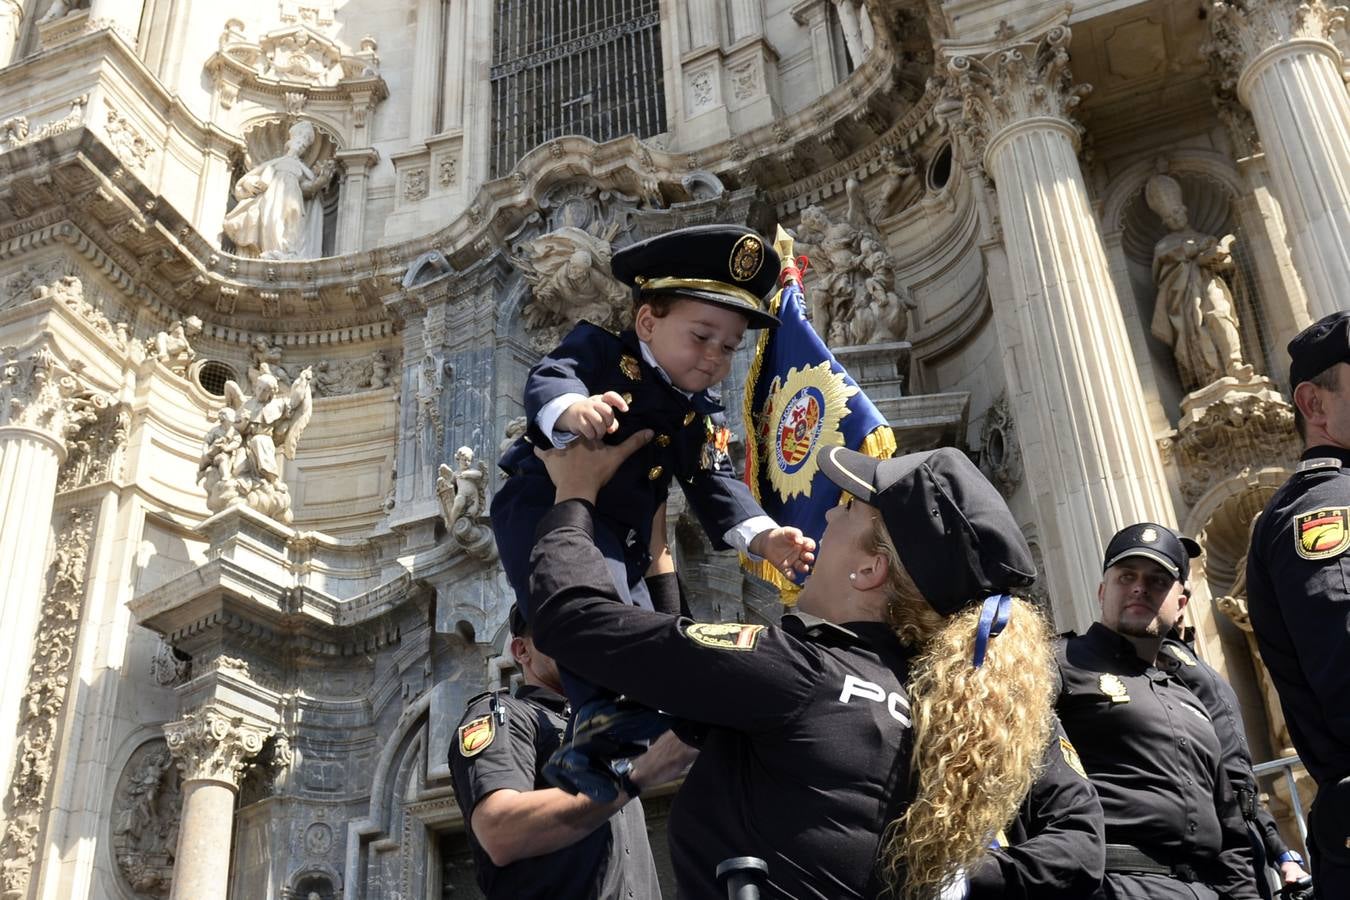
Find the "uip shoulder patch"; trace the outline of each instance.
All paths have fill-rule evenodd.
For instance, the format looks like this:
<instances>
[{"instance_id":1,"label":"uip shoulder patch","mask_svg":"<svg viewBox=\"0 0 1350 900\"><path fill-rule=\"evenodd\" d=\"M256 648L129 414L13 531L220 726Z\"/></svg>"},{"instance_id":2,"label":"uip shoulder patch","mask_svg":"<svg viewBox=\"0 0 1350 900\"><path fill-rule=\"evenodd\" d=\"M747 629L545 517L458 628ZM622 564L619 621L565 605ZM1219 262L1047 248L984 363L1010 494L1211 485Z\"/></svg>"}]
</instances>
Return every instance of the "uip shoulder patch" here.
<instances>
[{"instance_id":1,"label":"uip shoulder patch","mask_svg":"<svg viewBox=\"0 0 1350 900\"><path fill-rule=\"evenodd\" d=\"M459 748L461 755L467 758L477 755L490 745L495 737L495 728L492 715L485 715L476 718L462 725L459 730Z\"/></svg>"},{"instance_id":2,"label":"uip shoulder patch","mask_svg":"<svg viewBox=\"0 0 1350 900\"><path fill-rule=\"evenodd\" d=\"M685 636L696 643L708 648L739 651L751 651L755 649L759 634L763 631L765 626L756 624L728 623L696 623L686 629Z\"/></svg>"}]
</instances>

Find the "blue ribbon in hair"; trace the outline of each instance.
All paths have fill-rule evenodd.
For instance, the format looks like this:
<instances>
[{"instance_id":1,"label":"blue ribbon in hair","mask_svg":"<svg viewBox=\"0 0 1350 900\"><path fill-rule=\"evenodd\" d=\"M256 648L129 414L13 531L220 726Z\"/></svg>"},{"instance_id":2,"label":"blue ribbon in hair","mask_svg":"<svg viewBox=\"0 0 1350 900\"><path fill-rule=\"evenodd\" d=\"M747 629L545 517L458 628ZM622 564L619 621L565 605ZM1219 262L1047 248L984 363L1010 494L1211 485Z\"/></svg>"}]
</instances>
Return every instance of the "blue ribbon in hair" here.
<instances>
[{"instance_id":1,"label":"blue ribbon in hair","mask_svg":"<svg viewBox=\"0 0 1350 900\"><path fill-rule=\"evenodd\" d=\"M1012 598L1010 594L1005 593L1000 595L992 595L984 599L977 630L973 658L973 666L977 668L983 664L990 641L1004 630L1010 618Z\"/></svg>"}]
</instances>

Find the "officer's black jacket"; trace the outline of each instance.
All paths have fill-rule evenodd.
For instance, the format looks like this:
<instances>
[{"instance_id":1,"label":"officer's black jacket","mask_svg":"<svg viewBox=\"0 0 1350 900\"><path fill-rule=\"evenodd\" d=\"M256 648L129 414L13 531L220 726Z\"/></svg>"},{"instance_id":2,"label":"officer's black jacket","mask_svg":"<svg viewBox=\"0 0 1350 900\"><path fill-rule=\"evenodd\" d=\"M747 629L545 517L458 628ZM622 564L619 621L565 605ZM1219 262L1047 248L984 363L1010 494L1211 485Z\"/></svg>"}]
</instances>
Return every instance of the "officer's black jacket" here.
<instances>
[{"instance_id":1,"label":"officer's black jacket","mask_svg":"<svg viewBox=\"0 0 1350 900\"><path fill-rule=\"evenodd\" d=\"M1013 822L1006 830L1000 847L990 851L985 861L971 872L969 900L1081 900L1095 893L1103 876L1104 848L1104 826L1101 806L1096 791L1086 777L1075 769L1076 755L1057 721L1036 777Z\"/></svg>"},{"instance_id":2,"label":"officer's black jacket","mask_svg":"<svg viewBox=\"0 0 1350 900\"><path fill-rule=\"evenodd\" d=\"M615 603L611 578L591 539L593 507L580 500L557 505L543 520L531 560L536 642L562 664L595 683L677 716L710 725L699 756L676 800L669 831L680 897L722 900L714 869L726 857L758 856L769 863L769 896L837 900L864 896L884 825L904 804L893 795L909 792L910 715L903 683L908 673L908 654L887 626L873 621L835 625L800 613L784 616L781 627L735 624L707 625ZM1013 839L1041 836L1041 842L998 854L995 870L981 874L981 885L1007 887L1008 896L1081 897L1072 890L1100 876L1099 815L1089 793L1052 767L1024 806L1025 830Z\"/></svg>"},{"instance_id":3,"label":"officer's black jacket","mask_svg":"<svg viewBox=\"0 0 1350 900\"><path fill-rule=\"evenodd\" d=\"M497 868L475 839L471 826L466 828L479 886L489 900L610 900L614 898L660 898L660 890L648 842L641 803L634 800L579 842L541 856L521 860ZM513 695L501 690L472 697L460 725L493 715L494 696L505 720L492 719L494 738L478 752L465 757L457 728L449 756L456 798L467 825L478 803L494 791L506 789L524 792L552 787L541 775L542 766L559 744L565 725L565 698L545 688L523 684Z\"/></svg>"},{"instance_id":4,"label":"officer's black jacket","mask_svg":"<svg viewBox=\"0 0 1350 900\"><path fill-rule=\"evenodd\" d=\"M1334 458L1340 464L1314 468L1294 474L1272 497L1255 525L1247 567L1248 607L1261 654L1277 689L1293 741L1303 763L1322 788L1350 776L1350 546L1333 541L1331 546L1305 555L1322 556L1311 560L1300 553L1296 517L1327 510L1332 529L1337 516L1350 517L1350 451L1324 445L1304 452L1303 459Z\"/></svg>"},{"instance_id":5,"label":"officer's black jacket","mask_svg":"<svg viewBox=\"0 0 1350 900\"><path fill-rule=\"evenodd\" d=\"M733 527L764 512L737 477L728 456L704 451L726 419L718 397L708 390L687 396L644 360L636 333L630 330L617 335L583 321L528 374L524 400L529 430L504 453L498 465L512 477L502 490L511 490L514 500L537 507L540 515L552 504L554 491L543 464L534 454L534 447L551 448L551 437L542 433L536 422L540 410L553 399L571 393L589 396L611 391L630 396L628 413L618 414L619 429L605 440L618 444L637 431L651 428L656 436L627 459L599 494L597 505L606 518L636 532L635 546L647 548L654 512L666 499L672 478L679 478L686 498L716 550L728 549L722 536ZM539 517L534 517L512 538L530 546Z\"/></svg>"},{"instance_id":6,"label":"officer's black jacket","mask_svg":"<svg viewBox=\"0 0 1350 900\"><path fill-rule=\"evenodd\" d=\"M1126 639L1097 622L1084 634L1056 642L1061 684L1057 706L1058 715L1101 799L1107 843L1135 846L1164 864L1193 866L1200 880L1231 900L1257 898L1249 840L1231 787L1223 771L1219 742L1205 707L1175 675L1144 662ZM1159 884L1140 894L1117 888L1120 896L1168 896L1169 885ZM1178 884L1178 897L1193 897L1188 888ZM1108 872L1107 878L1114 886L1118 876Z\"/></svg>"},{"instance_id":7,"label":"officer's black jacket","mask_svg":"<svg viewBox=\"0 0 1350 900\"><path fill-rule=\"evenodd\" d=\"M1237 697L1228 681L1198 656L1182 641L1170 637L1164 641L1159 664L1173 673L1200 699L1209 714L1220 744L1223 768L1234 790L1250 792L1256 807L1254 822L1260 831L1270 865L1274 865L1277 858L1288 850L1270 813L1255 802L1259 788L1252 768L1253 762Z\"/></svg>"}]
</instances>

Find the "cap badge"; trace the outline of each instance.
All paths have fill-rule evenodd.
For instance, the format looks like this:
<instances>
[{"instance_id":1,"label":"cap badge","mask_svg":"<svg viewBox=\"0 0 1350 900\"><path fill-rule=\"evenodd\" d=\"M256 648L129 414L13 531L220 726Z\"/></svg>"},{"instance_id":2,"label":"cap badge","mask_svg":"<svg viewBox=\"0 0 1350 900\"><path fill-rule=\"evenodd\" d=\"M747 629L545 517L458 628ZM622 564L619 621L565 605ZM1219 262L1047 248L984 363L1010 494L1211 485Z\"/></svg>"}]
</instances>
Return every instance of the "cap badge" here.
<instances>
[{"instance_id":1,"label":"cap badge","mask_svg":"<svg viewBox=\"0 0 1350 900\"><path fill-rule=\"evenodd\" d=\"M764 631L764 626L756 624L742 624L734 623L697 623L689 626L685 632L685 637L702 646L714 649L741 651L754 651L760 632Z\"/></svg>"},{"instance_id":2,"label":"cap badge","mask_svg":"<svg viewBox=\"0 0 1350 900\"><path fill-rule=\"evenodd\" d=\"M475 756L491 744L495 736L495 730L491 714L476 718L460 727L459 732L459 746L461 755L467 758Z\"/></svg>"},{"instance_id":3,"label":"cap badge","mask_svg":"<svg viewBox=\"0 0 1350 900\"><path fill-rule=\"evenodd\" d=\"M1308 560L1320 560L1338 556L1350 547L1350 508L1338 507L1321 509L1296 516L1294 520L1294 533L1296 549L1299 556Z\"/></svg>"},{"instance_id":4,"label":"cap badge","mask_svg":"<svg viewBox=\"0 0 1350 900\"><path fill-rule=\"evenodd\" d=\"M1140 534L1140 540L1147 543L1154 543L1158 538L1158 534L1155 528L1149 527L1143 530Z\"/></svg>"},{"instance_id":5,"label":"cap badge","mask_svg":"<svg viewBox=\"0 0 1350 900\"><path fill-rule=\"evenodd\" d=\"M1131 702L1126 686L1118 676L1106 672L1099 677L1099 688L1104 695L1110 699L1112 703L1124 703Z\"/></svg>"},{"instance_id":6,"label":"cap badge","mask_svg":"<svg viewBox=\"0 0 1350 900\"><path fill-rule=\"evenodd\" d=\"M765 257L762 241L758 237L750 235L743 235L733 246L729 261L729 271L735 280L741 282L748 282L756 276L762 267Z\"/></svg>"},{"instance_id":7,"label":"cap badge","mask_svg":"<svg viewBox=\"0 0 1350 900\"><path fill-rule=\"evenodd\" d=\"M784 503L796 496L810 497L812 480L817 470L815 455L826 447L845 444L841 428L842 419L849 414L848 401L859 389L847 384L843 372L832 371L829 361L800 369L790 368L785 377L775 377L770 386L765 404L757 420L759 444L765 450L762 462L766 469L768 480Z\"/></svg>"},{"instance_id":8,"label":"cap badge","mask_svg":"<svg viewBox=\"0 0 1350 900\"><path fill-rule=\"evenodd\" d=\"M619 366L622 373L630 380L635 382L641 380L641 369L638 361L634 356L627 354L622 354L620 359Z\"/></svg>"}]
</instances>

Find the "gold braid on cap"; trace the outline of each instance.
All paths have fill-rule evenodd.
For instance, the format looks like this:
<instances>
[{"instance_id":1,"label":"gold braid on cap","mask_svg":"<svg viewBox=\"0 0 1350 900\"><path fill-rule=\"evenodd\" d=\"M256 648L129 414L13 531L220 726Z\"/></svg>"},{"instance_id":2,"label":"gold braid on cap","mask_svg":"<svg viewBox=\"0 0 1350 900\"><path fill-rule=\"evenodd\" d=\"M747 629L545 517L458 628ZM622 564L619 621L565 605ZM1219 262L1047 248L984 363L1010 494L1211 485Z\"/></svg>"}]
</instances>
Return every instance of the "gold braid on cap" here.
<instances>
[{"instance_id":1,"label":"gold braid on cap","mask_svg":"<svg viewBox=\"0 0 1350 900\"><path fill-rule=\"evenodd\" d=\"M682 289L707 291L724 295L741 301L754 310L763 311L764 307L763 301L748 290L723 282L712 279L684 278L672 277L644 278L640 276L634 279L642 291L677 290Z\"/></svg>"}]
</instances>

